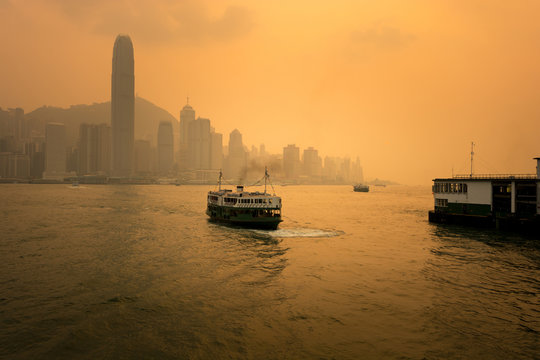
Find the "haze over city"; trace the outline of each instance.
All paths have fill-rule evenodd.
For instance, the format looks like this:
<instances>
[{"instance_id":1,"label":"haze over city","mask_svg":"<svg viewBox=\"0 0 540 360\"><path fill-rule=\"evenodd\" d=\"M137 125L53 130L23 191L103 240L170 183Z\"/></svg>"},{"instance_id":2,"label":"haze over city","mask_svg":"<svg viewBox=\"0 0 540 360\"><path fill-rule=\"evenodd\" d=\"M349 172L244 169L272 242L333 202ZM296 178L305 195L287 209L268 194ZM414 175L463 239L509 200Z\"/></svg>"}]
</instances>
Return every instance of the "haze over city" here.
<instances>
[{"instance_id":1,"label":"haze over city","mask_svg":"<svg viewBox=\"0 0 540 360\"><path fill-rule=\"evenodd\" d=\"M539 3L532 1L511 2L383 1L373 2L341 1L336 3L221 1L125 1L121 2L19 1L2 0L0 4L0 38L2 49L0 104L1 108L22 107L27 113L43 105L66 107L110 100L111 46L118 32L129 34L133 42L135 58L135 92L178 117L188 95L199 116L210 118L217 132L228 134L235 128L240 128L247 146L264 143L269 151L279 153L285 145L294 143L303 149L313 145L322 155L360 157L366 177L378 177L409 184L427 184L434 177L468 172L470 141L477 143L477 172L532 173L534 166L531 158L540 155L540 147L535 136L540 128L540 95L536 88L540 82Z\"/></svg>"}]
</instances>

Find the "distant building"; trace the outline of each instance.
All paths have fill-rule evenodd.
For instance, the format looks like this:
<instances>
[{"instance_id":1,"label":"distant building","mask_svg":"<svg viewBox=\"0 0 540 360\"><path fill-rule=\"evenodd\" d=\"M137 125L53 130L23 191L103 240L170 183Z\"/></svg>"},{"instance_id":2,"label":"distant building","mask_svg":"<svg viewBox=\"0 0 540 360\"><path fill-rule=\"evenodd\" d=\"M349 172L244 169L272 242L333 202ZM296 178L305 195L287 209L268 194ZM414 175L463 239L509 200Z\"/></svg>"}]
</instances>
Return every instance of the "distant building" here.
<instances>
[{"instance_id":1,"label":"distant building","mask_svg":"<svg viewBox=\"0 0 540 360\"><path fill-rule=\"evenodd\" d=\"M43 177L47 179L53 179L62 180L66 175L66 130L64 124L56 123L48 123L46 126L45 151L46 149L45 164L45 171Z\"/></svg>"},{"instance_id":2,"label":"distant building","mask_svg":"<svg viewBox=\"0 0 540 360\"><path fill-rule=\"evenodd\" d=\"M78 153L79 163L78 171L79 175L98 174L109 174L111 161L111 127L105 124L96 125L92 124L81 124L79 134L79 149Z\"/></svg>"},{"instance_id":3,"label":"distant building","mask_svg":"<svg viewBox=\"0 0 540 360\"><path fill-rule=\"evenodd\" d=\"M335 158L330 157L326 156L324 160L324 165L322 173L323 180L326 182L332 183L336 181L337 175L337 163Z\"/></svg>"},{"instance_id":4,"label":"distant building","mask_svg":"<svg viewBox=\"0 0 540 360\"><path fill-rule=\"evenodd\" d=\"M115 42L113 52L111 86L111 115L112 137L112 171L114 176L123 177L129 177L133 173L134 153L134 105L135 101L134 94L134 63L133 46L130 37L126 35L118 35Z\"/></svg>"},{"instance_id":5,"label":"distant building","mask_svg":"<svg viewBox=\"0 0 540 360\"><path fill-rule=\"evenodd\" d=\"M30 157L26 154L11 154L9 158L9 164L8 177L13 178L22 178L26 179L30 177Z\"/></svg>"},{"instance_id":6,"label":"distant building","mask_svg":"<svg viewBox=\"0 0 540 360\"><path fill-rule=\"evenodd\" d=\"M32 141L26 144L25 153L29 155L30 161L30 178L38 179L42 178L45 167L45 137L34 137Z\"/></svg>"},{"instance_id":7,"label":"distant building","mask_svg":"<svg viewBox=\"0 0 540 360\"><path fill-rule=\"evenodd\" d=\"M227 162L225 170L225 176L232 179L239 179L244 178L247 166L247 153L244 147L242 139L242 134L235 128L230 134L229 138L228 153Z\"/></svg>"},{"instance_id":8,"label":"distant building","mask_svg":"<svg viewBox=\"0 0 540 360\"><path fill-rule=\"evenodd\" d=\"M212 131L211 134L211 154L210 169L217 170L223 168L223 135Z\"/></svg>"},{"instance_id":9,"label":"distant building","mask_svg":"<svg viewBox=\"0 0 540 360\"><path fill-rule=\"evenodd\" d=\"M210 120L208 119L199 117L196 120L189 122L188 127L188 168L193 170L210 169L211 155L211 135Z\"/></svg>"},{"instance_id":10,"label":"distant building","mask_svg":"<svg viewBox=\"0 0 540 360\"><path fill-rule=\"evenodd\" d=\"M188 132L189 124L195 120L195 112L193 108L188 103L184 106L180 112L180 126L179 149L179 160L178 158L179 168L182 170L188 169L189 165L188 156Z\"/></svg>"},{"instance_id":11,"label":"distant building","mask_svg":"<svg viewBox=\"0 0 540 360\"><path fill-rule=\"evenodd\" d=\"M134 170L137 175L150 175L153 171L153 153L150 141L144 140L136 140L134 144Z\"/></svg>"},{"instance_id":12,"label":"distant building","mask_svg":"<svg viewBox=\"0 0 540 360\"><path fill-rule=\"evenodd\" d=\"M167 174L171 171L174 161L174 140L172 123L168 121L162 121L159 125L158 132L157 145L158 167L158 172L163 175Z\"/></svg>"},{"instance_id":13,"label":"distant building","mask_svg":"<svg viewBox=\"0 0 540 360\"><path fill-rule=\"evenodd\" d=\"M356 183L363 183L364 181L363 169L361 165L360 159L357 157L355 161L352 163L351 168L351 180Z\"/></svg>"},{"instance_id":14,"label":"distant building","mask_svg":"<svg viewBox=\"0 0 540 360\"><path fill-rule=\"evenodd\" d=\"M350 158L344 158L341 164L340 171L338 178L340 178L343 182L347 183L352 181L351 176L351 162Z\"/></svg>"},{"instance_id":15,"label":"distant building","mask_svg":"<svg viewBox=\"0 0 540 360\"><path fill-rule=\"evenodd\" d=\"M322 161L318 154L318 150L314 149L313 147L308 147L310 148L304 150L303 155L303 165L304 175L305 175L311 178L320 178L322 169Z\"/></svg>"},{"instance_id":16,"label":"distant building","mask_svg":"<svg viewBox=\"0 0 540 360\"><path fill-rule=\"evenodd\" d=\"M300 165L299 148L294 145L295 144L291 144L283 148L283 167L285 178L290 179L295 179L299 176Z\"/></svg>"}]
</instances>

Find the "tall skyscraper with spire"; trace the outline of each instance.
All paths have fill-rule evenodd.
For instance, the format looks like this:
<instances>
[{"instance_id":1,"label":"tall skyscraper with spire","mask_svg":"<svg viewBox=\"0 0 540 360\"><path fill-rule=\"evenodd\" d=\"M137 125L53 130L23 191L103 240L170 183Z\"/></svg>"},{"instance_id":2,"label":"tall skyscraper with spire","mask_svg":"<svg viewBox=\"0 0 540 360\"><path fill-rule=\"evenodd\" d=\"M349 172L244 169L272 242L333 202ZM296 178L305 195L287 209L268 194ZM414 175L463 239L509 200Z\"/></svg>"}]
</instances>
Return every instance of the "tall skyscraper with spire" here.
<instances>
[{"instance_id":1,"label":"tall skyscraper with spire","mask_svg":"<svg viewBox=\"0 0 540 360\"><path fill-rule=\"evenodd\" d=\"M190 168L189 149L189 142L188 138L189 133L188 129L191 122L195 121L195 111L189 104L189 98L187 98L187 103L182 109L180 113L180 124L179 159L179 166L181 170L185 170Z\"/></svg>"},{"instance_id":2,"label":"tall skyscraper with spire","mask_svg":"<svg viewBox=\"0 0 540 360\"><path fill-rule=\"evenodd\" d=\"M111 116L112 138L112 172L114 176L125 177L132 175L133 171L134 141L134 61L133 46L129 35L118 35L114 44L112 66L111 91Z\"/></svg>"}]
</instances>

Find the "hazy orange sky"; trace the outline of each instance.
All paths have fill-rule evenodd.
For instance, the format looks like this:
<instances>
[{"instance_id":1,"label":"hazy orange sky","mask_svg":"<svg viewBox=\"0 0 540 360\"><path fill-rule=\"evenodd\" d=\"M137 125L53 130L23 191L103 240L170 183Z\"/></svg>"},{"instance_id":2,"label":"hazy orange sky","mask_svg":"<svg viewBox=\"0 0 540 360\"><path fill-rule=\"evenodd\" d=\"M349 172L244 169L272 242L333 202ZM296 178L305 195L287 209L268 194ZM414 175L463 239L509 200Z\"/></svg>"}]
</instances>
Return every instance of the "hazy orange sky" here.
<instances>
[{"instance_id":1,"label":"hazy orange sky","mask_svg":"<svg viewBox=\"0 0 540 360\"><path fill-rule=\"evenodd\" d=\"M187 96L199 116L210 118L216 131L224 133L224 141L235 127L241 131L248 146L264 143L271 152L281 152L283 146L293 142L302 148L313 146L323 155L360 157L367 178L379 177L410 184L428 183L434 178L468 171L470 142L477 142L477 172L534 173L536 164L531 158L540 154L540 1L380 1L223 1L148 1L0 0L0 104L1 108L22 107L29 112L42 105L60 106L109 101L112 50L116 34L125 32L132 37L135 54L135 86L137 94L166 109L177 118Z\"/></svg>"}]
</instances>

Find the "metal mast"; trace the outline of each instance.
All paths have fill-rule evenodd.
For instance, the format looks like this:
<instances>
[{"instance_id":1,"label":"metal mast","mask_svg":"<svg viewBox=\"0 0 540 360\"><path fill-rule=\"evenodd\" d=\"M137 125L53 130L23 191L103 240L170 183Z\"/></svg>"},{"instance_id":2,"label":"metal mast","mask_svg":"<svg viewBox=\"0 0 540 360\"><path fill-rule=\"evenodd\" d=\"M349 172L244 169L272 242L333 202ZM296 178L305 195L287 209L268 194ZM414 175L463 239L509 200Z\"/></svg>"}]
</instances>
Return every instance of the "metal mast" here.
<instances>
[{"instance_id":1,"label":"metal mast","mask_svg":"<svg viewBox=\"0 0 540 360\"><path fill-rule=\"evenodd\" d=\"M473 166L474 150L474 146L475 146L474 142L471 142L471 163L470 176L472 179L473 173Z\"/></svg>"}]
</instances>

